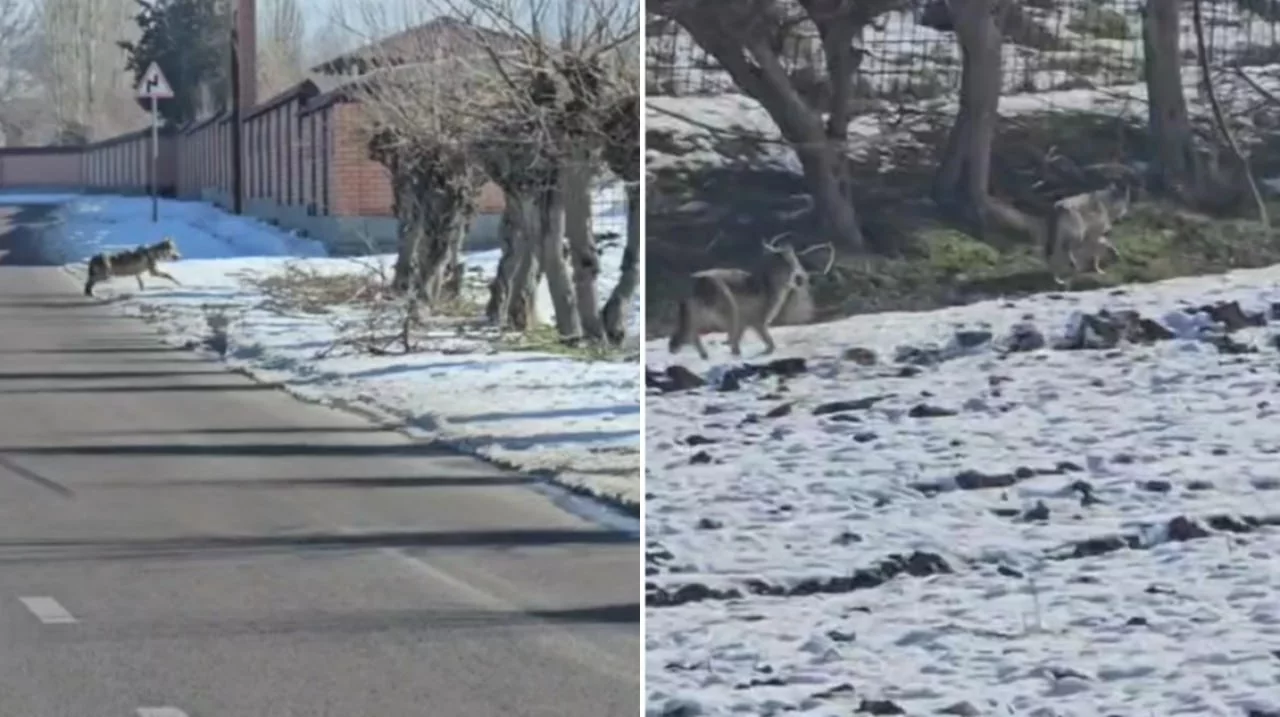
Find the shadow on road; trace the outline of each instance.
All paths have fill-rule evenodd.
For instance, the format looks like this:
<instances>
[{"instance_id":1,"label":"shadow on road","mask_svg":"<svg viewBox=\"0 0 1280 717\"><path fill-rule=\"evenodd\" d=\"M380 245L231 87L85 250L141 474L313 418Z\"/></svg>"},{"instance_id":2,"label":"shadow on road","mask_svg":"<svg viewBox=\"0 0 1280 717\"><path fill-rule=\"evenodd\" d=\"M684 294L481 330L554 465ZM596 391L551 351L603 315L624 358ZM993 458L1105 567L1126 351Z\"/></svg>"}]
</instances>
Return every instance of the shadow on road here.
<instances>
[{"instance_id":1,"label":"shadow on road","mask_svg":"<svg viewBox=\"0 0 1280 717\"><path fill-rule=\"evenodd\" d=\"M152 456L219 457L247 457L260 458L283 457L361 457L426 456L457 455L455 451L418 443L372 444L321 444L302 442L284 443L237 443L197 445L191 444L126 444L8 447L0 447L0 452L13 455L68 456L95 456L129 458Z\"/></svg>"},{"instance_id":2,"label":"shadow on road","mask_svg":"<svg viewBox=\"0 0 1280 717\"><path fill-rule=\"evenodd\" d=\"M64 263L59 259L51 255L49 240L45 236L47 230L59 224L57 217L59 206L55 204L39 204L17 205L0 203L0 266L54 266ZM0 202L4 201L0 194Z\"/></svg>"},{"instance_id":3,"label":"shadow on road","mask_svg":"<svg viewBox=\"0 0 1280 717\"><path fill-rule=\"evenodd\" d=\"M154 618L137 622L112 622L87 627L65 638L76 643L95 641L218 638L294 635L320 635L363 634L391 631L401 634L414 634L416 639L456 639L458 631L520 629L552 629L566 625L639 625L641 608L638 602L559 609L525 610L436 609L381 610L352 612L312 611L297 614L260 616L238 619L204 619L189 616L173 623Z\"/></svg>"},{"instance_id":4,"label":"shadow on road","mask_svg":"<svg viewBox=\"0 0 1280 717\"><path fill-rule=\"evenodd\" d=\"M174 354L191 354L191 350L179 347L144 345L137 346L105 346L74 348L44 349L0 349L0 354L31 355L106 354L149 354L153 353Z\"/></svg>"},{"instance_id":5,"label":"shadow on road","mask_svg":"<svg viewBox=\"0 0 1280 717\"><path fill-rule=\"evenodd\" d=\"M135 379L148 380L167 377L190 376L206 376L218 378L226 377L228 373L213 364L206 370L186 370L122 371L70 371L48 372L26 371L0 371L0 381L51 381L66 380L70 381L89 380L120 380ZM145 390L150 387L122 387L121 390Z\"/></svg>"},{"instance_id":6,"label":"shadow on road","mask_svg":"<svg viewBox=\"0 0 1280 717\"><path fill-rule=\"evenodd\" d=\"M544 482L539 479L512 474L500 476L422 476L354 478L268 478L261 479L247 478L185 480L169 478L153 481L132 480L124 481L99 481L85 487L90 490L127 488L155 490L190 489L294 489L298 488L313 489L423 488L460 487L492 487L530 485Z\"/></svg>"},{"instance_id":7,"label":"shadow on road","mask_svg":"<svg viewBox=\"0 0 1280 717\"><path fill-rule=\"evenodd\" d=\"M249 434L328 434L351 433L379 433L389 430L379 425L363 425L361 426L272 426L236 428L149 429L127 430L109 430L77 433L72 435L114 437L209 434L214 435Z\"/></svg>"},{"instance_id":8,"label":"shadow on road","mask_svg":"<svg viewBox=\"0 0 1280 717\"><path fill-rule=\"evenodd\" d=\"M281 389L280 384L260 383L237 380L233 383L200 384L148 385L89 386L74 386L27 388L12 388L0 389L0 394L54 394L77 393L115 393L202 392L269 391ZM201 372L205 375L221 378L235 377L233 373ZM135 374L132 378L145 378L145 374Z\"/></svg>"},{"instance_id":9,"label":"shadow on road","mask_svg":"<svg viewBox=\"0 0 1280 717\"><path fill-rule=\"evenodd\" d=\"M255 536L188 537L155 539L91 540L0 540L0 564L124 560L168 560L214 558L269 554L299 554L311 552L345 552L397 548L418 550L435 549L497 548L504 549L599 545L619 545L636 544L636 535L620 531L561 529L510 529L470 531L387 531L364 533L321 533Z\"/></svg>"}]
</instances>

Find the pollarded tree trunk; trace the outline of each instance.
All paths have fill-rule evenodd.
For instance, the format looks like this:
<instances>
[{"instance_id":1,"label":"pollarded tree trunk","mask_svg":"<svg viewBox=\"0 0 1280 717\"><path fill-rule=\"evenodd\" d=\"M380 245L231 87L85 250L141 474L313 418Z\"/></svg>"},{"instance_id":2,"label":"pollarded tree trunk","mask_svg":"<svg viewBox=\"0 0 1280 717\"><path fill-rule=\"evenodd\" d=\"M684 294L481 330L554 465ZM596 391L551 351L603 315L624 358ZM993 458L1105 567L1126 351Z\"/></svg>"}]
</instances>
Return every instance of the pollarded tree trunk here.
<instances>
[{"instance_id":1,"label":"pollarded tree trunk","mask_svg":"<svg viewBox=\"0 0 1280 717\"><path fill-rule=\"evenodd\" d=\"M576 342L582 336L574 285L570 277L564 234L565 226L565 208L564 197L558 182L550 182L538 192L536 225L537 232L530 232L530 236L536 237L539 251L542 270L546 277L554 311L554 319L558 337L566 343Z\"/></svg>"},{"instance_id":2,"label":"pollarded tree trunk","mask_svg":"<svg viewBox=\"0 0 1280 717\"><path fill-rule=\"evenodd\" d=\"M398 291L409 293L429 307L436 308L443 301L453 301L459 298L462 282L461 249L474 214L478 177L467 157L448 147L407 137L393 129L382 129L369 139L369 155L390 171L393 194L393 209L398 222L398 249L393 284Z\"/></svg>"},{"instance_id":3,"label":"pollarded tree trunk","mask_svg":"<svg viewBox=\"0 0 1280 717\"><path fill-rule=\"evenodd\" d=\"M561 188L564 204L565 239L568 243L572 267L572 281L582 336L592 342L604 339L604 329L600 318L597 285L600 271L598 250L593 228L593 212L591 190L593 175L593 153L583 144L578 144L570 153L561 176Z\"/></svg>"},{"instance_id":4,"label":"pollarded tree trunk","mask_svg":"<svg viewBox=\"0 0 1280 717\"><path fill-rule=\"evenodd\" d=\"M426 242L424 229L421 224L422 213L417 200L418 191L417 178L414 174L403 171L395 171L398 167L391 172L391 180L393 192L393 213L397 221L397 261L395 267L395 275L392 282L397 291L403 291L407 285L408 273L403 274L407 284L401 284L402 267L410 267L413 263L413 257L419 250L419 246Z\"/></svg>"},{"instance_id":5,"label":"pollarded tree trunk","mask_svg":"<svg viewBox=\"0 0 1280 717\"><path fill-rule=\"evenodd\" d=\"M508 192L507 197L512 207L513 235L509 289L500 308L500 315L505 317L510 327L518 331L526 331L537 324L536 299L536 290L542 274L536 227L538 211L532 197L525 193Z\"/></svg>"},{"instance_id":6,"label":"pollarded tree trunk","mask_svg":"<svg viewBox=\"0 0 1280 717\"><path fill-rule=\"evenodd\" d=\"M508 321L504 307L509 305L509 298L517 259L516 255L518 238L517 231L517 214L519 205L507 197L499 226L500 258L495 276L490 285L490 295L486 308L486 316L489 322L497 326L502 326Z\"/></svg>"},{"instance_id":7,"label":"pollarded tree trunk","mask_svg":"<svg viewBox=\"0 0 1280 717\"><path fill-rule=\"evenodd\" d=\"M1144 14L1143 28L1145 81L1148 90L1149 122L1152 144L1151 178L1154 188L1191 201L1202 193L1203 167L1194 149L1193 133L1188 114L1181 76L1179 2L1147 2Z\"/></svg>"},{"instance_id":8,"label":"pollarded tree trunk","mask_svg":"<svg viewBox=\"0 0 1280 717\"><path fill-rule=\"evenodd\" d=\"M438 307L442 302L458 300L461 283L459 256L474 212L474 195L466 183L438 173L435 165L426 165L417 173L417 181L407 183L412 196L404 200L412 203L404 208L408 214L397 213L397 217L413 216L409 232L402 233L395 273L395 286L400 291L416 293L428 307Z\"/></svg>"},{"instance_id":9,"label":"pollarded tree trunk","mask_svg":"<svg viewBox=\"0 0 1280 717\"><path fill-rule=\"evenodd\" d=\"M1044 224L990 193L991 154L999 119L998 107L1003 75L1002 48L1004 15L1011 10L1013 0L951 0L948 4L962 55L962 79L958 112L934 179L933 197L940 207L981 236L991 229L1013 230L1040 241Z\"/></svg>"},{"instance_id":10,"label":"pollarded tree trunk","mask_svg":"<svg viewBox=\"0 0 1280 717\"><path fill-rule=\"evenodd\" d=\"M615 345L621 344L625 338L632 301L639 283L641 185L640 178L640 101L638 96L628 96L620 99L606 116L603 127L606 138L603 156L612 173L624 182L626 191L627 233L620 269L620 277L601 313L601 318L607 339Z\"/></svg>"},{"instance_id":11,"label":"pollarded tree trunk","mask_svg":"<svg viewBox=\"0 0 1280 717\"><path fill-rule=\"evenodd\" d=\"M985 226L985 210L989 194L991 150L998 119L998 103L1002 82L1001 33L993 13L1001 0L952 0L949 5L962 56L962 77L959 108L935 177L933 191L935 201L953 214L979 228Z\"/></svg>"},{"instance_id":12,"label":"pollarded tree trunk","mask_svg":"<svg viewBox=\"0 0 1280 717\"><path fill-rule=\"evenodd\" d=\"M602 311L602 319L606 336L615 345L623 343L625 336L632 300L639 285L640 223L640 185L636 182L628 182L626 188L627 232L625 245L622 257L620 277Z\"/></svg>"}]
</instances>

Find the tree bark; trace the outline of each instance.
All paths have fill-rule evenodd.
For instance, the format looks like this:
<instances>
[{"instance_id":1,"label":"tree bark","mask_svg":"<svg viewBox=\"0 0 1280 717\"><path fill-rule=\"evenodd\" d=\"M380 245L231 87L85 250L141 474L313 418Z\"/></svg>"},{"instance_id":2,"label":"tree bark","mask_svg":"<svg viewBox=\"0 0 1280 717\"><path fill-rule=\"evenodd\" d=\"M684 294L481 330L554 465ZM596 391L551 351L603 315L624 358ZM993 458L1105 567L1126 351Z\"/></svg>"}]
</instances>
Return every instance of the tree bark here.
<instances>
[{"instance_id":1,"label":"tree bark","mask_svg":"<svg viewBox=\"0 0 1280 717\"><path fill-rule=\"evenodd\" d=\"M502 328L507 322L508 318L507 314L517 261L517 254L519 237L517 231L519 204L508 197L500 220L499 235L501 249L500 257L495 277L490 284L490 295L486 308L486 316L489 322Z\"/></svg>"},{"instance_id":2,"label":"tree bark","mask_svg":"<svg viewBox=\"0 0 1280 717\"><path fill-rule=\"evenodd\" d=\"M832 120L824 124L819 109L809 106L796 89L789 74L768 41L761 37L730 39L723 28L724 17L712 9L698 12L676 13L674 18L702 48L717 59L742 91L760 102L778 126L783 137L793 148L802 165L805 179L819 211L826 236L837 248L861 252L865 244L852 199L847 141L848 103L838 108L833 100ZM829 81L835 88L851 83L851 63L841 63L835 70L847 73L842 77L830 76ZM843 37L852 33L837 33L827 30L825 39Z\"/></svg>"},{"instance_id":3,"label":"tree bark","mask_svg":"<svg viewBox=\"0 0 1280 717\"><path fill-rule=\"evenodd\" d=\"M564 233L565 227L565 210L564 197L557 182L553 182L540 190L537 203L536 231L530 234L536 238L542 270L546 277L554 311L554 321L558 336L563 341L571 343L580 339L582 334L574 288L567 261Z\"/></svg>"},{"instance_id":4,"label":"tree bark","mask_svg":"<svg viewBox=\"0 0 1280 717\"><path fill-rule=\"evenodd\" d=\"M591 186L593 175L594 156L590 149L581 144L570 151L561 176L561 188L564 204L565 238L568 242L572 266L572 282L582 336L591 341L601 341L604 337L604 328L601 320L597 284L600 272L598 249L593 229Z\"/></svg>"},{"instance_id":5,"label":"tree bark","mask_svg":"<svg viewBox=\"0 0 1280 717\"><path fill-rule=\"evenodd\" d=\"M501 315L505 317L509 327L517 331L527 331L537 323L536 301L538 284L541 277L540 254L537 245L536 225L538 212L532 197L508 191L507 197L512 206L512 237L511 277L508 287L508 291L501 308Z\"/></svg>"},{"instance_id":6,"label":"tree bark","mask_svg":"<svg viewBox=\"0 0 1280 717\"><path fill-rule=\"evenodd\" d=\"M1202 194L1203 166L1194 149L1192 129L1188 115L1181 77L1179 2L1148 2L1144 13L1143 30L1145 80L1148 92L1149 122L1152 145L1150 176L1153 188L1192 201Z\"/></svg>"},{"instance_id":7,"label":"tree bark","mask_svg":"<svg viewBox=\"0 0 1280 717\"><path fill-rule=\"evenodd\" d=\"M611 343L619 345L624 341L632 301L639 284L640 224L640 183L632 182L626 185L627 228L626 241L622 257L620 277L602 311L602 320L606 336Z\"/></svg>"},{"instance_id":8,"label":"tree bark","mask_svg":"<svg viewBox=\"0 0 1280 717\"><path fill-rule=\"evenodd\" d=\"M395 287L402 292L415 292L428 308L438 308L442 302L455 301L459 298L461 282L459 257L473 211L473 200L470 191L452 178L437 176L429 166L414 173L413 178L398 183L396 195L396 214L400 222L399 248L394 281Z\"/></svg>"},{"instance_id":9,"label":"tree bark","mask_svg":"<svg viewBox=\"0 0 1280 717\"><path fill-rule=\"evenodd\" d=\"M986 229L990 179L990 156L998 119L998 104L1002 81L1001 34L995 14L1001 0L952 0L950 7L962 56L962 75L959 109L935 177L933 191L935 202L981 232Z\"/></svg>"},{"instance_id":10,"label":"tree bark","mask_svg":"<svg viewBox=\"0 0 1280 717\"><path fill-rule=\"evenodd\" d=\"M962 77L959 107L934 179L932 195L939 207L982 238L992 229L1008 230L1029 237L1037 243L1043 239L1044 222L1023 212L1007 202L990 194L991 152L999 121L998 106L1002 81L1002 52L1004 16L1013 9L1012 0L950 0L949 7L962 56Z\"/></svg>"},{"instance_id":11,"label":"tree bark","mask_svg":"<svg viewBox=\"0 0 1280 717\"><path fill-rule=\"evenodd\" d=\"M804 144L797 144L795 150L814 200L814 206L822 220L823 232L835 245L853 249L861 249L865 243L858 221L852 198L852 184L850 163L844 146L824 142L816 147Z\"/></svg>"}]
</instances>

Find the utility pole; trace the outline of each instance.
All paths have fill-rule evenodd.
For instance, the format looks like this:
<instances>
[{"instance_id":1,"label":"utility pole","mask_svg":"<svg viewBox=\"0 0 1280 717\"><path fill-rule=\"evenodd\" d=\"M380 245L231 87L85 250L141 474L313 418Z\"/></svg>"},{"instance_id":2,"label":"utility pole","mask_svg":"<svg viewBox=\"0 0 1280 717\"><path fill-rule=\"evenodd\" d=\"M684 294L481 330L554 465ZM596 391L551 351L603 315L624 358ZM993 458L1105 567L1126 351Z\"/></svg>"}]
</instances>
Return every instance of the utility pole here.
<instances>
[{"instance_id":1,"label":"utility pole","mask_svg":"<svg viewBox=\"0 0 1280 717\"><path fill-rule=\"evenodd\" d=\"M246 107L250 109L257 105L256 26L256 0L235 0L235 8L232 13L231 52L231 88L232 118L231 139L233 155L232 162L232 179L233 211L237 214L243 214L245 195L243 177L244 150L242 132L242 120Z\"/></svg>"},{"instance_id":2,"label":"utility pole","mask_svg":"<svg viewBox=\"0 0 1280 717\"><path fill-rule=\"evenodd\" d=\"M232 210L235 215L243 214L243 179L242 162L243 156L241 112L241 85L238 40L238 28L239 20L238 11L233 11L232 26L230 39L231 129L230 133L231 153Z\"/></svg>"}]
</instances>

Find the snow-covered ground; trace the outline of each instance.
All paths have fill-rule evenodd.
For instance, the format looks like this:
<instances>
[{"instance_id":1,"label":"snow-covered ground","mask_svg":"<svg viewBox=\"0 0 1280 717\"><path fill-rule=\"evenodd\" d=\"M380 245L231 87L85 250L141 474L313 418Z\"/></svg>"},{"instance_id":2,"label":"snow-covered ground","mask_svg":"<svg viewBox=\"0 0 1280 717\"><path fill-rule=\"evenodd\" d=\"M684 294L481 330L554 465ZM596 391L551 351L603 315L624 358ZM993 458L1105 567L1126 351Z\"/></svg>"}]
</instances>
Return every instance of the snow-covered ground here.
<instances>
[{"instance_id":1,"label":"snow-covered ground","mask_svg":"<svg viewBox=\"0 0 1280 717\"><path fill-rule=\"evenodd\" d=\"M132 279L114 278L94 291L121 312L146 318L174 345L196 345L211 337L209 316L230 317L228 363L262 380L275 382L303 398L360 409L415 426L412 430L521 470L554 475L555 481L593 495L635 506L640 496L640 417L638 368L634 360L583 360L570 356L531 351L494 349L492 340L473 339L454 330L425 338L425 352L379 356L334 345L363 319L359 309L338 307L324 313L283 306L263 293L261 280L270 276L330 274L351 277L368 275L372 267L390 267L395 257L328 258L321 245L249 218L232 216L201 202L162 201L159 224L150 223L150 199L85 195L67 202L59 212L62 225L49 233L72 275L83 278L86 258L99 251L124 249L174 236L184 259L164 266L182 285L148 277L143 292ZM602 242L601 302L617 279L623 239ZM467 271L476 283L485 282L496 271L497 251L466 254ZM597 231L625 231L618 207L597 219ZM633 311L631 334L638 336L638 308Z\"/></svg>"},{"instance_id":2,"label":"snow-covered ground","mask_svg":"<svg viewBox=\"0 0 1280 717\"><path fill-rule=\"evenodd\" d=\"M999 111L1006 117L1045 111L1088 111L1145 121L1147 109L1143 67L1142 19L1138 2L1075 0L1046 8L1024 4L1023 9L1041 43L1035 48L1009 40L1003 46L1003 88ZM743 94L728 75L684 31L665 27L647 38L646 134L663 138L646 147L647 169L688 171L725 166L783 170L800 174L800 166L769 115L755 100ZM913 10L885 13L856 41L864 51L854 80L871 84L855 102L858 108L850 128L850 153L860 160L880 159L886 144L917 143L916 131L955 114L962 64L955 36L922 25L917 15L923 4ZM1217 93L1238 134L1247 142L1274 126L1253 127L1262 101L1258 92L1233 74L1237 66L1273 95L1280 91L1280 65L1275 64L1274 48L1280 40L1280 23L1245 8L1262 5L1235 0L1205 0L1202 11ZM1192 115L1207 118L1209 110L1200 79L1194 25L1189 9L1180 15L1184 89ZM789 69L808 67L825 74L824 56L811 23L796 29L813 37L792 37L782 54ZM738 139L752 144L747 154Z\"/></svg>"},{"instance_id":3,"label":"snow-covered ground","mask_svg":"<svg viewBox=\"0 0 1280 717\"><path fill-rule=\"evenodd\" d=\"M670 169L688 171L742 164L743 158L734 152L735 144L724 142L723 131L760 142L751 156L752 167L802 173L802 168L767 111L754 99L734 92L703 97L646 97L646 133L663 135L662 145L646 149L647 171ZM1098 89L1069 89L1001 95L998 112L1004 117L1056 111L1090 112L1145 121L1147 110L1147 90L1144 83L1130 83ZM892 114L873 113L855 116L850 125L850 155L860 160L882 156L885 143L897 145L920 142L914 134L939 116L953 116L959 105L955 98L942 98L917 105L923 114L905 119ZM1240 109L1257 103L1257 93L1235 76L1220 77L1218 91L1224 106ZM1255 84L1273 93L1280 92L1280 64L1241 68ZM1235 125L1244 143L1249 143L1270 129L1253 127L1251 119L1240 117ZM1200 83L1197 73L1183 72L1184 91L1189 98L1195 98ZM1210 108L1202 103L1188 103L1192 118L1207 118ZM674 144L676 151L666 149Z\"/></svg>"},{"instance_id":4,"label":"snow-covered ground","mask_svg":"<svg viewBox=\"0 0 1280 717\"><path fill-rule=\"evenodd\" d=\"M1100 292L996 301L924 313L887 313L772 331L780 349L766 359L753 335L743 343L747 363L802 356L808 370L792 378L743 379L736 390L701 389L650 396L646 402L647 685L649 715L908 714L1059 716L1274 715L1280 708L1280 468L1280 380L1276 342L1280 303L1280 266ZM1182 338L1109 350L1001 352L996 346L1026 321L1052 339L1086 311L1132 308L1175 329ZM1228 300L1271 315L1272 326L1239 330L1232 337L1258 347L1257 353L1226 353L1194 337L1183 308ZM657 340L647 345L649 368L678 363L713 381L733 366L722 336L713 336L705 363L690 349L673 358ZM898 347L955 346L958 329L990 332L995 340L932 365L897 363Z\"/></svg>"}]
</instances>

